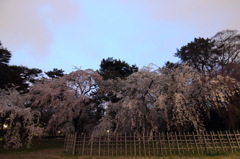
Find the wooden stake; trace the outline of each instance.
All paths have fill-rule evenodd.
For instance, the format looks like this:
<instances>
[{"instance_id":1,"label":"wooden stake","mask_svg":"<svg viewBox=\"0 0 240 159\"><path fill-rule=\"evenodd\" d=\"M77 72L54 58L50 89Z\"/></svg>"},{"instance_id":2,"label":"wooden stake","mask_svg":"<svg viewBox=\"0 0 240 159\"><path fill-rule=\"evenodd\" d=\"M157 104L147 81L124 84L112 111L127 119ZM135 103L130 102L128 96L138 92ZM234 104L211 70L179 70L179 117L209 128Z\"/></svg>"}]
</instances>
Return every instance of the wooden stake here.
<instances>
[{"instance_id":1,"label":"wooden stake","mask_svg":"<svg viewBox=\"0 0 240 159\"><path fill-rule=\"evenodd\" d=\"M178 142L178 138L176 132L175 133L175 138L177 146L178 153L180 156L180 151Z\"/></svg>"},{"instance_id":2,"label":"wooden stake","mask_svg":"<svg viewBox=\"0 0 240 159\"><path fill-rule=\"evenodd\" d=\"M143 132L143 140L144 150L144 154L146 157L146 152L145 141L145 137Z\"/></svg>"},{"instance_id":3,"label":"wooden stake","mask_svg":"<svg viewBox=\"0 0 240 159\"><path fill-rule=\"evenodd\" d=\"M222 140L221 136L220 135L219 131L217 131L218 136L221 144L222 150L225 152L224 146Z\"/></svg>"},{"instance_id":4,"label":"wooden stake","mask_svg":"<svg viewBox=\"0 0 240 159\"><path fill-rule=\"evenodd\" d=\"M109 151L110 153L109 146L109 132L107 132L108 134L107 147L108 145L108 157L109 155Z\"/></svg>"},{"instance_id":5,"label":"wooden stake","mask_svg":"<svg viewBox=\"0 0 240 159\"><path fill-rule=\"evenodd\" d=\"M127 156L127 145L126 132L125 135L125 156Z\"/></svg>"},{"instance_id":6,"label":"wooden stake","mask_svg":"<svg viewBox=\"0 0 240 159\"><path fill-rule=\"evenodd\" d=\"M205 133L203 132L204 143L206 151L207 152L208 152L208 148L206 139L205 138Z\"/></svg>"},{"instance_id":7,"label":"wooden stake","mask_svg":"<svg viewBox=\"0 0 240 159\"><path fill-rule=\"evenodd\" d=\"M136 149L135 136L135 131L134 134L134 153L136 157Z\"/></svg>"},{"instance_id":8,"label":"wooden stake","mask_svg":"<svg viewBox=\"0 0 240 159\"><path fill-rule=\"evenodd\" d=\"M183 132L184 137L187 148L187 152L189 153L189 147L186 136L185 132Z\"/></svg>"},{"instance_id":9,"label":"wooden stake","mask_svg":"<svg viewBox=\"0 0 240 159\"><path fill-rule=\"evenodd\" d=\"M73 155L75 155L76 141L77 135L77 131L74 135L73 141L72 154Z\"/></svg>"},{"instance_id":10,"label":"wooden stake","mask_svg":"<svg viewBox=\"0 0 240 159\"><path fill-rule=\"evenodd\" d=\"M210 134L213 145L213 146L216 153L216 147L215 142L213 137L214 133L215 132L210 131Z\"/></svg>"},{"instance_id":11,"label":"wooden stake","mask_svg":"<svg viewBox=\"0 0 240 159\"><path fill-rule=\"evenodd\" d=\"M170 144L168 132L167 131L167 136L168 146L170 154L171 155L172 155L171 150L171 145Z\"/></svg>"},{"instance_id":12,"label":"wooden stake","mask_svg":"<svg viewBox=\"0 0 240 159\"><path fill-rule=\"evenodd\" d=\"M194 140L195 144L198 154L200 154L199 150L195 136L194 132L192 132L192 133Z\"/></svg>"},{"instance_id":13,"label":"wooden stake","mask_svg":"<svg viewBox=\"0 0 240 159\"><path fill-rule=\"evenodd\" d=\"M233 131L237 145L238 145L238 148L240 148L239 142L235 131L234 129Z\"/></svg>"},{"instance_id":14,"label":"wooden stake","mask_svg":"<svg viewBox=\"0 0 240 159\"><path fill-rule=\"evenodd\" d=\"M84 137L82 150L82 155L84 155L84 151L85 143L85 138L86 134L84 132Z\"/></svg>"},{"instance_id":15,"label":"wooden stake","mask_svg":"<svg viewBox=\"0 0 240 159\"><path fill-rule=\"evenodd\" d=\"M92 135L90 139L91 141L90 155L92 156L92 152L93 140L93 136Z\"/></svg>"},{"instance_id":16,"label":"wooden stake","mask_svg":"<svg viewBox=\"0 0 240 159\"><path fill-rule=\"evenodd\" d=\"M101 135L99 138L99 145L98 154L100 157L100 149L101 145L100 147L101 141Z\"/></svg>"},{"instance_id":17,"label":"wooden stake","mask_svg":"<svg viewBox=\"0 0 240 159\"><path fill-rule=\"evenodd\" d=\"M228 142L230 146L231 151L233 152L233 150L230 140L228 133L228 131L225 131L228 141Z\"/></svg>"}]
</instances>

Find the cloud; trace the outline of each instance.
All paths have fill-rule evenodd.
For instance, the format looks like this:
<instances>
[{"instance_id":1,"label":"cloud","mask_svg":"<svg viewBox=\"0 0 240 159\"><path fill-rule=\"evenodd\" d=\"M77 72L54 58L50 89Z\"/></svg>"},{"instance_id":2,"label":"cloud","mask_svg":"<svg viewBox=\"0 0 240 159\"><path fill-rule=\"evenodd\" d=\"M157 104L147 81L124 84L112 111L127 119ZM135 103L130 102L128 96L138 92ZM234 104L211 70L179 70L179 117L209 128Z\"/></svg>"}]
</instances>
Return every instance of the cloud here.
<instances>
[{"instance_id":1,"label":"cloud","mask_svg":"<svg viewBox=\"0 0 240 159\"><path fill-rule=\"evenodd\" d=\"M54 40L53 26L57 27L58 26L69 23L73 20L78 9L75 4L73 0L63 0L59 1L55 0L23 0L19 1L13 0L0 1L0 23L1 21L0 30L0 37L3 45L9 47L10 50L18 50L22 48L28 48L28 50L31 54L33 56L40 59L44 57L49 54L51 45Z\"/></svg>"},{"instance_id":2,"label":"cloud","mask_svg":"<svg viewBox=\"0 0 240 159\"><path fill-rule=\"evenodd\" d=\"M153 19L167 23L177 23L185 25L186 29L192 28L196 32L206 36L210 34L212 36L219 31L226 29L235 29L240 30L240 23L239 18L240 12L239 8L240 4L240 0L200 0L196 1L190 0L170 0L166 1L156 0L136 0L132 1L122 0L118 0L125 3L134 5L134 3L137 4L141 3L146 8L145 12Z\"/></svg>"}]
</instances>

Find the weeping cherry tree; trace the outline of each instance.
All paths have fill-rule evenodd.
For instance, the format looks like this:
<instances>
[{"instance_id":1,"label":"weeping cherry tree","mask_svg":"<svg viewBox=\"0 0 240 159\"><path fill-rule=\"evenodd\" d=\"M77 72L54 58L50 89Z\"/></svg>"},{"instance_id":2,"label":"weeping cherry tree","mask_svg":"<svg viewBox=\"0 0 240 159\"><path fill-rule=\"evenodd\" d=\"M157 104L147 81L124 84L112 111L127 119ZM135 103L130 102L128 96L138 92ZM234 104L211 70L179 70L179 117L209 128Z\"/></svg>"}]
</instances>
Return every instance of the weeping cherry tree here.
<instances>
[{"instance_id":1,"label":"weeping cherry tree","mask_svg":"<svg viewBox=\"0 0 240 159\"><path fill-rule=\"evenodd\" d=\"M16 148L22 147L24 144L28 147L30 147L34 132L38 133L39 135L41 129L38 129L38 124L40 116L40 112L32 110L31 108L26 108L27 101L24 98L14 87L13 88L3 89L0 90L0 111L1 129L0 131L3 137L4 145L5 148L11 147ZM26 139L24 143L22 139Z\"/></svg>"}]
</instances>

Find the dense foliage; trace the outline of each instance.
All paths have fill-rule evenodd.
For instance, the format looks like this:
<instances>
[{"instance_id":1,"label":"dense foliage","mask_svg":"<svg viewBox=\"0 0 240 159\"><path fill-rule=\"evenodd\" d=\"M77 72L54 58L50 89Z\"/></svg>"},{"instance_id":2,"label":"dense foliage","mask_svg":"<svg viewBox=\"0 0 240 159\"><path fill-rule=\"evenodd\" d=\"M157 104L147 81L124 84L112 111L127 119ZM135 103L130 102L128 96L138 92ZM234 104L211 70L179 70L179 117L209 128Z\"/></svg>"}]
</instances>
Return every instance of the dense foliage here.
<instances>
[{"instance_id":1,"label":"dense foliage","mask_svg":"<svg viewBox=\"0 0 240 159\"><path fill-rule=\"evenodd\" d=\"M61 69L54 68L53 71L48 71L44 73L50 78L56 78L64 76L64 71Z\"/></svg>"},{"instance_id":2,"label":"dense foliage","mask_svg":"<svg viewBox=\"0 0 240 159\"><path fill-rule=\"evenodd\" d=\"M0 116L2 125L1 126L0 132L2 135L5 148L10 147L17 148L23 146L22 139L23 137L25 140L24 145L25 143L27 147L30 147L32 138L33 138L33 133L36 132L39 134L41 133L38 128L38 124L40 115L40 111L33 110L30 108L26 108L27 101L24 98L15 88L9 88L6 90L0 90Z\"/></svg>"},{"instance_id":3,"label":"dense foliage","mask_svg":"<svg viewBox=\"0 0 240 159\"><path fill-rule=\"evenodd\" d=\"M91 108L90 97L91 93L95 92L97 89L100 94L99 88L102 83L102 78L97 72L90 69L84 70L79 69L65 76L53 79L44 79L34 84L30 91L27 95L27 99L31 102L31 107L38 110L42 112L42 115L47 114L46 113L50 115L47 121L46 126L47 124L46 130L55 133L60 130L66 133L78 131L78 132L87 131L87 127L89 126L84 124L89 120L88 112Z\"/></svg>"},{"instance_id":4,"label":"dense foliage","mask_svg":"<svg viewBox=\"0 0 240 159\"><path fill-rule=\"evenodd\" d=\"M10 51L3 47L1 41L0 44L0 65L5 65L9 63L11 56L12 56Z\"/></svg>"},{"instance_id":5,"label":"dense foliage","mask_svg":"<svg viewBox=\"0 0 240 159\"><path fill-rule=\"evenodd\" d=\"M111 58L107 58L106 60L104 59L101 61L100 68L97 72L102 76L104 80L111 79L115 79L120 78L122 79L128 76L133 73L138 71L138 67L135 65L130 66L129 64L124 61L119 60Z\"/></svg>"},{"instance_id":6,"label":"dense foliage","mask_svg":"<svg viewBox=\"0 0 240 159\"><path fill-rule=\"evenodd\" d=\"M163 68L158 68L153 70L149 67L143 69L138 72L131 75L124 80L118 80L118 83L112 82L112 88L119 90L114 92L121 99L115 103L108 103L108 110L106 115L101 120L99 125L95 127L94 134L101 134L106 130L110 130L116 133L131 132L140 133L147 133L171 131L176 131L180 132L187 131L191 131L200 132L205 130L204 120L209 118L209 112L211 108L229 110L229 101L238 92L239 84L233 79L228 77L224 77L220 75L213 78L210 78L196 71L190 66L183 64L175 68L171 68L167 67ZM229 83L233 86L231 88L227 87ZM231 91L236 88L236 91Z\"/></svg>"},{"instance_id":7,"label":"dense foliage","mask_svg":"<svg viewBox=\"0 0 240 159\"><path fill-rule=\"evenodd\" d=\"M1 42L0 45L0 88L3 89L17 86L17 90L20 91L22 92L20 93L24 93L28 92L29 84L34 82L36 79L41 77L42 70L35 68L30 68L23 66L9 65L9 63L11 56L12 56L10 51L9 51L1 45Z\"/></svg>"},{"instance_id":8,"label":"dense foliage","mask_svg":"<svg viewBox=\"0 0 240 159\"><path fill-rule=\"evenodd\" d=\"M240 35L237 30L224 30L220 32L219 32L212 37L211 39L207 38L208 39L200 38L196 38L191 42L186 45L181 47L181 49L177 49L175 56L180 58L182 63L183 62L187 62L188 63L198 71L201 72L209 72L207 73L228 67L229 64L232 64L239 63L240 43Z\"/></svg>"}]
</instances>

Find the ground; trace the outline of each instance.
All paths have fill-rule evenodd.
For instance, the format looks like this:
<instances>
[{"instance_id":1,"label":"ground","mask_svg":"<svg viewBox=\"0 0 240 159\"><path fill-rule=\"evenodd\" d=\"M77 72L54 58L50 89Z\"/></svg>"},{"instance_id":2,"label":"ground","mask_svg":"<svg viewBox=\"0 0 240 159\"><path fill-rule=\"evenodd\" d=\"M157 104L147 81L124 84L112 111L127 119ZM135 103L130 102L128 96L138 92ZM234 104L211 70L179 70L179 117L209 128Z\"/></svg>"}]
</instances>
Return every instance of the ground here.
<instances>
[{"instance_id":1,"label":"ground","mask_svg":"<svg viewBox=\"0 0 240 159\"><path fill-rule=\"evenodd\" d=\"M167 157L157 156L144 157L118 156L119 157L111 156L109 157L105 156L73 156L65 152L63 149L64 142L63 139L50 139L52 140L44 139L39 140L34 138L32 147L29 149L26 148L12 149L5 150L2 146L0 141L0 159L239 159L240 157L240 151L237 152L233 154L226 154L220 155L214 154L210 155L186 157L180 156L171 156Z\"/></svg>"},{"instance_id":2,"label":"ground","mask_svg":"<svg viewBox=\"0 0 240 159\"><path fill-rule=\"evenodd\" d=\"M32 152L28 152L22 153L24 152L18 152L11 154L0 154L0 158L3 159L113 159L157 159L200 159L236 159L240 158L239 154L230 155L222 156L207 156L189 157L181 157L177 156L163 157L153 157L155 156L147 157L127 157L123 156L115 157L93 156L95 157L87 156L72 156L68 154L64 153L64 152L62 148L57 148L59 149L46 149L38 151Z\"/></svg>"}]
</instances>

